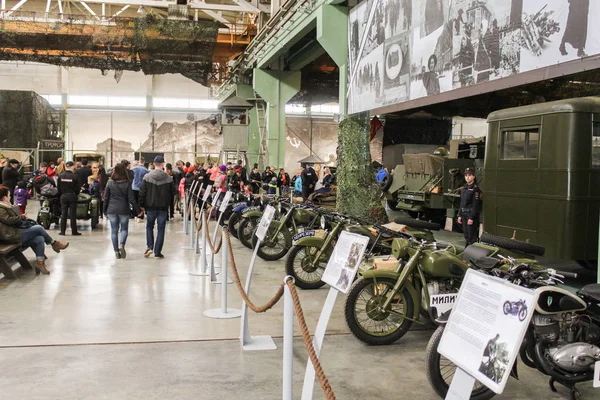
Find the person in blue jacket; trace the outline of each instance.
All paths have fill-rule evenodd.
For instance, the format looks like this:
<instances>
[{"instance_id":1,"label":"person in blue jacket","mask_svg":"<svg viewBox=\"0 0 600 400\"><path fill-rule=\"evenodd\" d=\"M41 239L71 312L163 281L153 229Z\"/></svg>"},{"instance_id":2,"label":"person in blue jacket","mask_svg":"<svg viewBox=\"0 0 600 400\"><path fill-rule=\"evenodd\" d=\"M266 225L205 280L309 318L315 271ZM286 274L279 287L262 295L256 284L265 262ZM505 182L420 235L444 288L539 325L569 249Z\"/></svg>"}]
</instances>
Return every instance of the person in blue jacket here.
<instances>
[{"instance_id":1,"label":"person in blue jacket","mask_svg":"<svg viewBox=\"0 0 600 400\"><path fill-rule=\"evenodd\" d=\"M301 175L302 169L299 169L296 175L293 179L294 189L294 194L297 198L298 197L302 195L302 179Z\"/></svg>"}]
</instances>

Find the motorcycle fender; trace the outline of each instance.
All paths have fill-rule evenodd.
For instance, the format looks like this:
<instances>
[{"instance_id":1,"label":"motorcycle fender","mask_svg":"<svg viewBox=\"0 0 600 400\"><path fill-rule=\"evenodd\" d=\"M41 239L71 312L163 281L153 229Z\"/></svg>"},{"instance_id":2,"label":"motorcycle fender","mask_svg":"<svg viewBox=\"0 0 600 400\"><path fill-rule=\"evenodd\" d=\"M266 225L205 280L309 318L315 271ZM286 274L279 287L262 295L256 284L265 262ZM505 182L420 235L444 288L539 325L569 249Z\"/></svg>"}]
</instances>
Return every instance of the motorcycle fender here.
<instances>
[{"instance_id":1,"label":"motorcycle fender","mask_svg":"<svg viewBox=\"0 0 600 400\"><path fill-rule=\"evenodd\" d=\"M313 237L306 237L299 239L295 242L294 241L293 245L298 246L302 246L322 248L325 242L325 238Z\"/></svg>"},{"instance_id":2,"label":"motorcycle fender","mask_svg":"<svg viewBox=\"0 0 600 400\"><path fill-rule=\"evenodd\" d=\"M292 244L292 238L290 233L288 229L284 226L280 228L281 223L278 221L272 221L270 226L269 227L269 234L273 233L279 229L283 234L285 239L285 245L288 249L291 248Z\"/></svg>"},{"instance_id":3,"label":"motorcycle fender","mask_svg":"<svg viewBox=\"0 0 600 400\"><path fill-rule=\"evenodd\" d=\"M371 270L366 271L362 274L362 278L367 279L371 279L378 280L376 279L386 278L396 280L399 278L399 273L392 270L375 270L371 269ZM407 280L404 287L408 290L413 301L414 305L414 311L413 315L417 316L420 314L421 306L421 297L414 286L411 282Z\"/></svg>"},{"instance_id":4,"label":"motorcycle fender","mask_svg":"<svg viewBox=\"0 0 600 400\"><path fill-rule=\"evenodd\" d=\"M251 211L242 214L243 218L249 218L247 219L257 218L261 218L263 213L262 211L258 210L253 210L255 211Z\"/></svg>"},{"instance_id":5,"label":"motorcycle fender","mask_svg":"<svg viewBox=\"0 0 600 400\"><path fill-rule=\"evenodd\" d=\"M438 318L437 318L435 322L439 325L446 325L448 321L450 316L451 310L449 310L445 312Z\"/></svg>"}]
</instances>

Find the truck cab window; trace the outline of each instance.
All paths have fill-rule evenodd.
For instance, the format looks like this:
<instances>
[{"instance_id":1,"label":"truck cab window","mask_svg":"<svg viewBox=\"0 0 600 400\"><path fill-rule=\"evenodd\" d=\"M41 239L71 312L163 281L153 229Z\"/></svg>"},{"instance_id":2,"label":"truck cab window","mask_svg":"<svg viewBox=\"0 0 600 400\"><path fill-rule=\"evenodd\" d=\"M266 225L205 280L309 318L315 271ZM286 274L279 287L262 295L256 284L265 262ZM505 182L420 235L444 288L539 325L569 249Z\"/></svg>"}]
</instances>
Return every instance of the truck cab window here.
<instances>
[{"instance_id":1,"label":"truck cab window","mask_svg":"<svg viewBox=\"0 0 600 400\"><path fill-rule=\"evenodd\" d=\"M506 160L514 160L537 159L539 142L539 128L528 128L501 132L501 159Z\"/></svg>"},{"instance_id":2,"label":"truck cab window","mask_svg":"<svg viewBox=\"0 0 600 400\"><path fill-rule=\"evenodd\" d=\"M600 169L600 122L593 122L592 150L592 168Z\"/></svg>"}]
</instances>

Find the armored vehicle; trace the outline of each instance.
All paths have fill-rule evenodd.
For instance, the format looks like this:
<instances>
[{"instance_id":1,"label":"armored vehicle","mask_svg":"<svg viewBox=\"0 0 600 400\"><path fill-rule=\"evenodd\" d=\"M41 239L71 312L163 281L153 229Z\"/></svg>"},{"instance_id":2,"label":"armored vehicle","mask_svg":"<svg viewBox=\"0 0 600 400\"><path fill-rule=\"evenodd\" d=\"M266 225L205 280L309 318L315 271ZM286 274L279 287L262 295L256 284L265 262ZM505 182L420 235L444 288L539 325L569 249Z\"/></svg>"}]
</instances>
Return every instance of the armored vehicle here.
<instances>
[{"instance_id":1,"label":"armored vehicle","mask_svg":"<svg viewBox=\"0 0 600 400\"><path fill-rule=\"evenodd\" d=\"M509 238L515 233L517 239L546 247L547 259L584 261L590 266L589 260L597 260L600 198L600 97L588 97L551 102L497 111L488 116L488 132L485 159L485 184L483 196L484 231Z\"/></svg>"}]
</instances>

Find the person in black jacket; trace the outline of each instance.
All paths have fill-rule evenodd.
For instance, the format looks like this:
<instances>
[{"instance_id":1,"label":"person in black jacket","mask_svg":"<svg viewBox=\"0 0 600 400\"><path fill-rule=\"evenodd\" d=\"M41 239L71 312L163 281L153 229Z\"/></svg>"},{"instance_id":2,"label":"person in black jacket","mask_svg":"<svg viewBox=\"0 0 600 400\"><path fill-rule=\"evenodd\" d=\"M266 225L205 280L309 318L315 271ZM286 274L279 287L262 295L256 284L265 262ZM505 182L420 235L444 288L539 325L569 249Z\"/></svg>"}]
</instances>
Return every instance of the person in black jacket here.
<instances>
[{"instance_id":1,"label":"person in black jacket","mask_svg":"<svg viewBox=\"0 0 600 400\"><path fill-rule=\"evenodd\" d=\"M11 159L2 171L2 184L10 189L11 195L14 191L20 178L20 174L18 170L19 162L15 159ZM10 200L11 204L14 204L14 196L11 196Z\"/></svg>"},{"instance_id":2,"label":"person in black jacket","mask_svg":"<svg viewBox=\"0 0 600 400\"><path fill-rule=\"evenodd\" d=\"M261 175L259 172L258 166L255 166L249 176L249 178L253 194L259 194L260 192L260 188L262 184Z\"/></svg>"},{"instance_id":3,"label":"person in black jacket","mask_svg":"<svg viewBox=\"0 0 600 400\"><path fill-rule=\"evenodd\" d=\"M75 164L71 161L69 161L65 164L66 170L58 176L57 185L61 203L61 229L59 235L65 235L66 231L67 217L69 214L72 234L74 236L82 235L77 231L76 216L76 212L79 192L81 187L78 183L74 171Z\"/></svg>"},{"instance_id":4,"label":"person in black jacket","mask_svg":"<svg viewBox=\"0 0 600 400\"><path fill-rule=\"evenodd\" d=\"M2 184L2 174L4 169L8 163L8 160L4 158L3 158L1 159L0 160L0 184Z\"/></svg>"},{"instance_id":5,"label":"person in black jacket","mask_svg":"<svg viewBox=\"0 0 600 400\"><path fill-rule=\"evenodd\" d=\"M128 235L128 228L130 216L130 204L133 208L135 215L142 214L140 210L133 193L132 187L128 178L126 166L122 164L117 164L114 169L110 179L107 184L104 195L103 213L107 215L111 225L111 239L115 253L117 259L126 258L125 246ZM121 239L119 243L119 227L121 234Z\"/></svg>"},{"instance_id":6,"label":"person in black jacket","mask_svg":"<svg viewBox=\"0 0 600 400\"><path fill-rule=\"evenodd\" d=\"M474 169L469 167L465 169L464 174L467 184L461 189L460 196L460 207L458 211L458 224L462 224L464 235L468 246L476 242L477 242L479 234L480 214L481 210L481 190L477 183Z\"/></svg>"},{"instance_id":7,"label":"person in black jacket","mask_svg":"<svg viewBox=\"0 0 600 400\"><path fill-rule=\"evenodd\" d=\"M165 159L161 156L157 156L154 160L155 169L144 176L140 190L139 197L139 204L145 211L147 216L146 229L146 235L147 249L143 256L147 258L154 253L155 257L161 259L165 257L162 253L166 223L171 199L176 195L176 189L172 177L164 171L165 165ZM156 222L158 226L158 231L156 241L154 239L154 226Z\"/></svg>"},{"instance_id":8,"label":"person in black jacket","mask_svg":"<svg viewBox=\"0 0 600 400\"><path fill-rule=\"evenodd\" d=\"M262 179L263 185L267 186L270 181L271 183L272 178L276 177L275 173L271 170L270 166L266 166L265 170L262 175Z\"/></svg>"},{"instance_id":9,"label":"person in black jacket","mask_svg":"<svg viewBox=\"0 0 600 400\"><path fill-rule=\"evenodd\" d=\"M84 185L88 184L88 177L92 175L92 171L90 167L88 166L88 162L85 158L81 160L81 167L77 169L74 173L76 177L77 183L80 190Z\"/></svg>"},{"instance_id":10,"label":"person in black jacket","mask_svg":"<svg viewBox=\"0 0 600 400\"><path fill-rule=\"evenodd\" d=\"M305 202L314 190L316 182L317 184L318 179L317 175L314 169L309 164L305 164L301 175L302 181L302 196Z\"/></svg>"}]
</instances>

